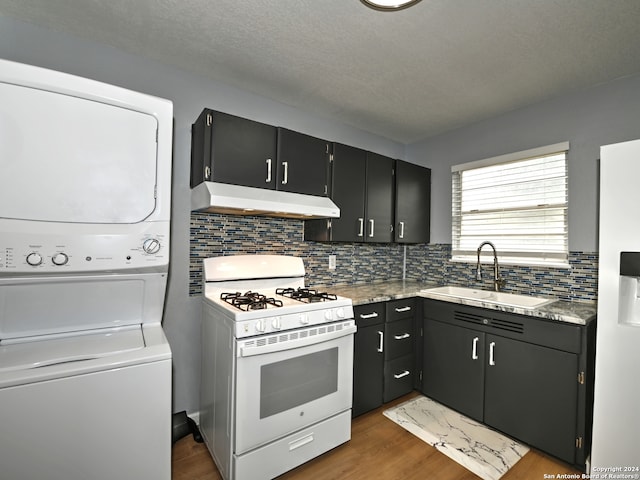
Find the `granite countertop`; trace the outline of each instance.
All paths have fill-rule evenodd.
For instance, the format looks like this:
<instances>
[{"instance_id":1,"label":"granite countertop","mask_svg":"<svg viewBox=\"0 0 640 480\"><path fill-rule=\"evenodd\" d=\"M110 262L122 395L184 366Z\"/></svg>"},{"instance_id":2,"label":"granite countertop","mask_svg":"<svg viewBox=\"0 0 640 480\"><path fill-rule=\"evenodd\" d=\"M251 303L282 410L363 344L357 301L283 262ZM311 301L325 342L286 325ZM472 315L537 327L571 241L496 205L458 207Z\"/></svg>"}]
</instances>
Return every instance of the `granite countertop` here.
<instances>
[{"instance_id":1,"label":"granite countertop","mask_svg":"<svg viewBox=\"0 0 640 480\"><path fill-rule=\"evenodd\" d=\"M409 280L400 280L359 285L336 285L329 287L331 292L344 297L351 298L354 306L377 302L413 297L429 297L420 290L441 286L439 284ZM492 309L509 313L522 314L550 320L583 325L587 324L596 318L597 308L596 303L586 302L572 302L560 300L535 308L526 308L510 307L474 300L452 299L453 302L471 306Z\"/></svg>"}]
</instances>

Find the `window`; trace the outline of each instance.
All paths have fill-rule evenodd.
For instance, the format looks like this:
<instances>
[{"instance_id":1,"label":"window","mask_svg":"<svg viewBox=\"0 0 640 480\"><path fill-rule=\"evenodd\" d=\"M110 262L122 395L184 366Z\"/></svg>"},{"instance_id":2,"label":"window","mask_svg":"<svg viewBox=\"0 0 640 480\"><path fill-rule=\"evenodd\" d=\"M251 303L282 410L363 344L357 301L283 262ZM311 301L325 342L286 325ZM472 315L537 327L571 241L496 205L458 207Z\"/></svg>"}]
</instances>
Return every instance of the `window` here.
<instances>
[{"instance_id":1,"label":"window","mask_svg":"<svg viewBox=\"0 0 640 480\"><path fill-rule=\"evenodd\" d=\"M452 167L452 261L477 261L477 247L484 241L489 240L495 245L501 262L515 264L568 266L567 177L567 159L568 143L562 143ZM490 249L483 249L483 255L494 256Z\"/></svg>"}]
</instances>

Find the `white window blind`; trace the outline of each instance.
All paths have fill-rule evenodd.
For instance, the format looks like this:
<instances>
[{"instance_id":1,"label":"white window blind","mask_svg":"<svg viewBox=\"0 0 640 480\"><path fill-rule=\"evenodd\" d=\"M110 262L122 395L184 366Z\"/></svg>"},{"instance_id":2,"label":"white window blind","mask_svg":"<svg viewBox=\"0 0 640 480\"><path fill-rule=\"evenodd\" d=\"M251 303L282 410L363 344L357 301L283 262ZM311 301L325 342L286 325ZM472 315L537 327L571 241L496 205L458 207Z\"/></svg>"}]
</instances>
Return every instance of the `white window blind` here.
<instances>
[{"instance_id":1,"label":"white window blind","mask_svg":"<svg viewBox=\"0 0 640 480\"><path fill-rule=\"evenodd\" d=\"M567 177L567 160L568 142L452 167L452 260L476 262L477 248L484 241L490 241L496 246L501 263L541 265L568 266ZM485 248L482 255L492 258L494 253Z\"/></svg>"}]
</instances>

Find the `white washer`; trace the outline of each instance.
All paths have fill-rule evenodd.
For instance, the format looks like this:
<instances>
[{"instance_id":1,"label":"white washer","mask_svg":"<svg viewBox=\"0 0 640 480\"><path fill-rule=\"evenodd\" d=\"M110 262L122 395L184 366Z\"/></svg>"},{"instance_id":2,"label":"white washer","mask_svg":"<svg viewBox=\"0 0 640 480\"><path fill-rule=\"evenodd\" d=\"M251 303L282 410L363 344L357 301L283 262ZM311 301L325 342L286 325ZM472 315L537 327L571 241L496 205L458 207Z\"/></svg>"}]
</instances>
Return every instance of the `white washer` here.
<instances>
[{"instance_id":1,"label":"white washer","mask_svg":"<svg viewBox=\"0 0 640 480\"><path fill-rule=\"evenodd\" d=\"M0 59L0 168L3 185L0 189L0 465L1 477L13 480L138 479L169 480L171 476L171 350L161 327L169 262L171 167L173 109L171 102L86 79Z\"/></svg>"}]
</instances>

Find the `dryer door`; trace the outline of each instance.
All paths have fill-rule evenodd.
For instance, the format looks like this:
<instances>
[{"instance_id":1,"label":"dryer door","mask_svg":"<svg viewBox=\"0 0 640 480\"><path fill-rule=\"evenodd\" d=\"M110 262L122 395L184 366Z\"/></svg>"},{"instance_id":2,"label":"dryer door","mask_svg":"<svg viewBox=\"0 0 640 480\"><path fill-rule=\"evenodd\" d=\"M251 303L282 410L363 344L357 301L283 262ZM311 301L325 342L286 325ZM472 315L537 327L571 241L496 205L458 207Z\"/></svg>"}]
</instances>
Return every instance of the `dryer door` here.
<instances>
[{"instance_id":1,"label":"dryer door","mask_svg":"<svg viewBox=\"0 0 640 480\"><path fill-rule=\"evenodd\" d=\"M157 120L151 115L118 106L52 91L0 82L0 169L4 185L0 189L0 218L75 223L136 223L145 219L154 211L156 203L157 135Z\"/></svg>"}]
</instances>

